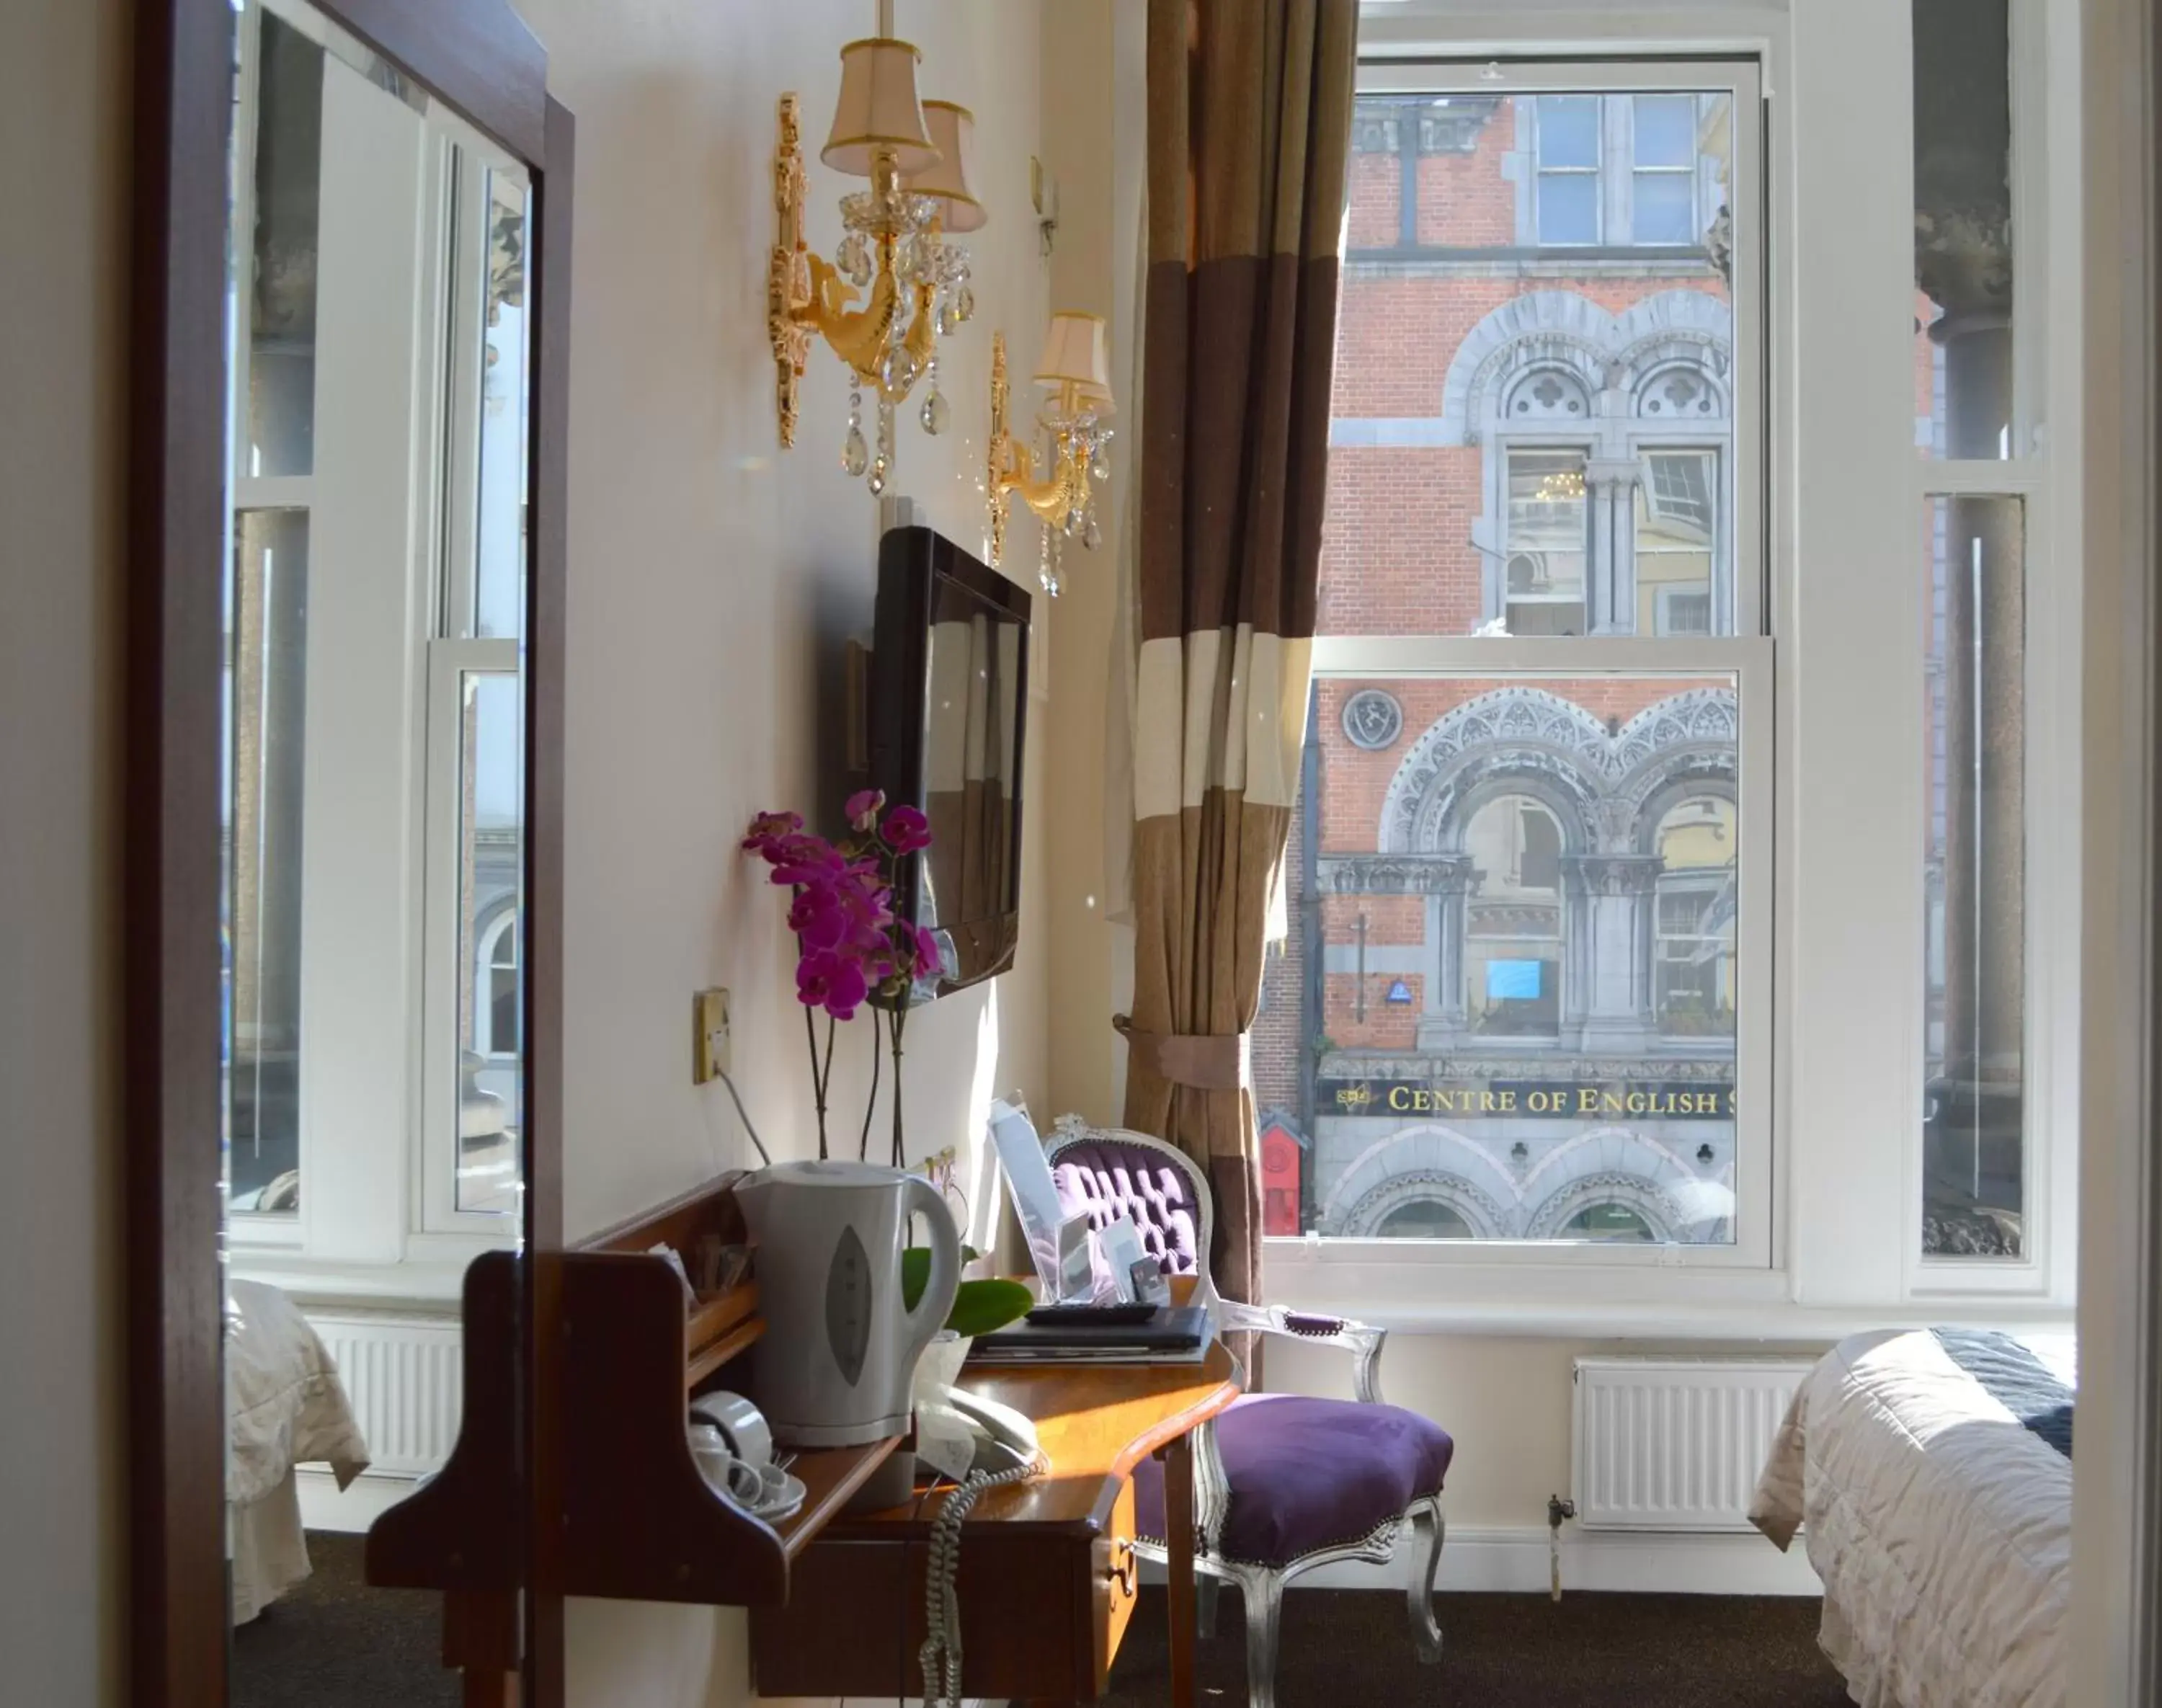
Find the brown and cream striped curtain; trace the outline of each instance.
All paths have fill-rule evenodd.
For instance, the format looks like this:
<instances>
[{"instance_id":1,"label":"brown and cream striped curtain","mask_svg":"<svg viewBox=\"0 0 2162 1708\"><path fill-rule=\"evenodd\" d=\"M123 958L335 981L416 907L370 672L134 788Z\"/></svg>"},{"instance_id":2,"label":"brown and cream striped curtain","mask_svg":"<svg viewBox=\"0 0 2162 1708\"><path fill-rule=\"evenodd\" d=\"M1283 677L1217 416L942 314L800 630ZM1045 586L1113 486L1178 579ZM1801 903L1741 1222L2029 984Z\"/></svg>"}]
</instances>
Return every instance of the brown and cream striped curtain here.
<instances>
[{"instance_id":1,"label":"brown and cream striped curtain","mask_svg":"<svg viewBox=\"0 0 2162 1708\"><path fill-rule=\"evenodd\" d=\"M1286 844L1303 733L1322 527L1342 217L1355 60L1356 0L1151 0L1148 18L1148 213L1136 597L1139 635L1132 733L1135 809L1131 880L1136 957L1125 1122L1175 1142L1208 1168L1217 1197L1216 1280L1230 1298L1259 1299L1261 1192L1245 1041L1260 999L1270 885Z\"/></svg>"}]
</instances>

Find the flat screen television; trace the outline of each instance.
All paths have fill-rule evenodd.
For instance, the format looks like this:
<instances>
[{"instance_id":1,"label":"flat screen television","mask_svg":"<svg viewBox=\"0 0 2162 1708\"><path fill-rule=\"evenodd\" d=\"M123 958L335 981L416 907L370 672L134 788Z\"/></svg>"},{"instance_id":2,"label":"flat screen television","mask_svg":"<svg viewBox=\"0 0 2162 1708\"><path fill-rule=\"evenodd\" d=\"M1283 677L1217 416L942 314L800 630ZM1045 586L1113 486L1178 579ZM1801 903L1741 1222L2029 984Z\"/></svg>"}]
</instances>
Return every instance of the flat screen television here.
<instances>
[{"instance_id":1,"label":"flat screen television","mask_svg":"<svg viewBox=\"0 0 2162 1708\"><path fill-rule=\"evenodd\" d=\"M900 864L893 904L899 915L935 932L942 963L938 974L920 979L910 999L918 1003L990 977L1011 965L1018 938L1030 594L953 542L924 526L889 530L881 540L868 697L870 781L892 802L916 804L928 818L933 842Z\"/></svg>"}]
</instances>

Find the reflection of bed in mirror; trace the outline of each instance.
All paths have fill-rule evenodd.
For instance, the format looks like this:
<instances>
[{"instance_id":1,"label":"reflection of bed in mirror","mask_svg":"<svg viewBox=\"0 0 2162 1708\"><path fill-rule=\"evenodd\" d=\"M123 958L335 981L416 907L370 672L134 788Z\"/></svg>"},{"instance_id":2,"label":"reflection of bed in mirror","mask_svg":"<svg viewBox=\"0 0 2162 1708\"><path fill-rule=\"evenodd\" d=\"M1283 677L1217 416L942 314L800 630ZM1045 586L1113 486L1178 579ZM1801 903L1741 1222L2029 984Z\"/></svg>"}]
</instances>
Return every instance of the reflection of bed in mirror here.
<instances>
[{"instance_id":1,"label":"reflection of bed in mirror","mask_svg":"<svg viewBox=\"0 0 2162 1708\"><path fill-rule=\"evenodd\" d=\"M232 1621L244 1625L308 1575L311 1570L299 1494L298 1467L310 1464L324 1466L342 1491L368 1467L368 1452L332 1356L320 1336L285 1293L262 1283L236 1279L228 1285L224 1325L229 1437L226 1490L232 1580Z\"/></svg>"}]
</instances>

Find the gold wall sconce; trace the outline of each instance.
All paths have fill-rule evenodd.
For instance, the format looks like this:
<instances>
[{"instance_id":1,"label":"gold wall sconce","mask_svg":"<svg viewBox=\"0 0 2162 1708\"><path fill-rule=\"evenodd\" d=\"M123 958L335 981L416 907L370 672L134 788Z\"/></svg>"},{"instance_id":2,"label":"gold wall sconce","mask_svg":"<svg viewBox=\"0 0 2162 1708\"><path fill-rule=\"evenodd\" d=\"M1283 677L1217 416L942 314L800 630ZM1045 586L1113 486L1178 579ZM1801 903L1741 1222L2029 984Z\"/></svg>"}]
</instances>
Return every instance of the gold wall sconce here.
<instances>
[{"instance_id":1,"label":"gold wall sconce","mask_svg":"<svg viewBox=\"0 0 2162 1708\"><path fill-rule=\"evenodd\" d=\"M1038 476L1033 446L1009 431L1009 386L1004 335L994 335L991 383L992 422L986 482L990 525L990 562L1002 560L1010 499L1016 496L1043 521L1040 580L1048 595L1058 595L1065 541L1074 540L1090 551L1100 545L1101 528L1095 504L1109 471L1104 457L1113 431L1104 422L1115 410L1109 377L1108 332L1101 316L1063 311L1053 316L1033 380L1048 394L1037 412L1036 428L1047 439L1042 476Z\"/></svg>"},{"instance_id":2,"label":"gold wall sconce","mask_svg":"<svg viewBox=\"0 0 2162 1708\"><path fill-rule=\"evenodd\" d=\"M795 93L780 100L775 180L777 231L769 269L769 334L776 365L776 405L781 444L793 447L798 422L797 392L815 341L822 340L848 368L852 405L840 462L848 475L864 477L873 494L884 491L896 461L896 413L921 381L926 389L917 419L927 434L940 434L950 422L951 407L938 389L937 340L969 319L974 308L967 252L949 238L979 228L988 217L969 180L974 120L967 109L949 102L917 99L916 47L885 34L842 48L842 86L822 161L838 172L869 180L869 187L841 198L844 235L830 260L810 250L802 234L807 188ZM867 388L874 399L875 446L865 440L863 397Z\"/></svg>"}]
</instances>

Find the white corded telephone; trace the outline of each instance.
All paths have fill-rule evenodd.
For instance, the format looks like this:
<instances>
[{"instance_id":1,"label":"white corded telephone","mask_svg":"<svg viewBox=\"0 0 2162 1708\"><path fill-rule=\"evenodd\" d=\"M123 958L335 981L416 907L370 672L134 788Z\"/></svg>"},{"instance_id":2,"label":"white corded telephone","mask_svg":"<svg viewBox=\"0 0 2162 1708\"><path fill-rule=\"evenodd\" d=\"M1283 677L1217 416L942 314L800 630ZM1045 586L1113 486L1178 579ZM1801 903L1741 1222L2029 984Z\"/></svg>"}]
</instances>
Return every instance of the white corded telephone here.
<instances>
[{"instance_id":1,"label":"white corded telephone","mask_svg":"<svg viewBox=\"0 0 2162 1708\"><path fill-rule=\"evenodd\" d=\"M949 1439L965 1439L973 1443L973 1460L966 1476L947 1496L932 1523L926 1565L927 1636L918 1654L924 1674L924 1701L933 1708L957 1708L960 1700L961 1645L956 1590L961 1528L978 1497L989 1488L1025 1481L1045 1465L1032 1422L1012 1408L955 1387L935 1385L918 1399L916 1410L919 1437L930 1429Z\"/></svg>"},{"instance_id":2,"label":"white corded telephone","mask_svg":"<svg viewBox=\"0 0 2162 1708\"><path fill-rule=\"evenodd\" d=\"M919 1431L927 1427L948 1436L967 1434L975 1447L969 1472L995 1475L1032 1465L1039 1455L1038 1439L1031 1421L1011 1408L953 1387L938 1386L920 1398L916 1410Z\"/></svg>"}]
</instances>

